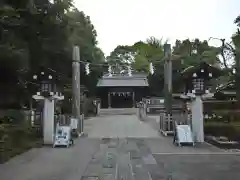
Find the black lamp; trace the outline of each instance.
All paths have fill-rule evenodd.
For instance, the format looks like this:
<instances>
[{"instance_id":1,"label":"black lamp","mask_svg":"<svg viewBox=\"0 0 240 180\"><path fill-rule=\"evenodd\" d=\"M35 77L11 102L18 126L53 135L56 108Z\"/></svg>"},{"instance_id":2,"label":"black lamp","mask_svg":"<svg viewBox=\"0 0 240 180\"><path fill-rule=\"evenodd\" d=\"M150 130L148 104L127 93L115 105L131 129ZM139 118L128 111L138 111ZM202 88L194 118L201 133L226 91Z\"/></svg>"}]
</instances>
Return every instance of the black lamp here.
<instances>
[{"instance_id":1,"label":"black lamp","mask_svg":"<svg viewBox=\"0 0 240 180\"><path fill-rule=\"evenodd\" d=\"M191 93L197 95L201 95L209 93L209 81L213 78L219 77L221 71L215 67L214 67L210 65L205 62L203 62L198 65L199 66L192 66L188 68L185 69L182 73L184 80L186 83L185 93Z\"/></svg>"},{"instance_id":2,"label":"black lamp","mask_svg":"<svg viewBox=\"0 0 240 180\"><path fill-rule=\"evenodd\" d=\"M59 88L57 88L57 82L58 78L55 72L49 69L45 68L41 68L37 73L33 75L33 79L38 85L37 95L41 96L48 97L56 95L61 96L61 93L59 92Z\"/></svg>"}]
</instances>

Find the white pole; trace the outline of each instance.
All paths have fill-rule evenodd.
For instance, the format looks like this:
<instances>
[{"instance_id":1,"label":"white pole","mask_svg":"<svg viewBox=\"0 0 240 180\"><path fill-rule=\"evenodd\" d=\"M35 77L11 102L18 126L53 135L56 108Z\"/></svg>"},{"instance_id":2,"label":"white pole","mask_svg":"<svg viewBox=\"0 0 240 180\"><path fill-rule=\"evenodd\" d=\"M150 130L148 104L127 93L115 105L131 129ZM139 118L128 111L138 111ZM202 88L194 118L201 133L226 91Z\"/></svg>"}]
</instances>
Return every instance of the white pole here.
<instances>
[{"instance_id":1,"label":"white pole","mask_svg":"<svg viewBox=\"0 0 240 180\"><path fill-rule=\"evenodd\" d=\"M192 130L195 142L198 142L203 143L204 141L204 130L203 125L204 127L203 116L203 105L202 101L201 96L196 96L196 99L192 101L191 105L192 115Z\"/></svg>"},{"instance_id":2,"label":"white pole","mask_svg":"<svg viewBox=\"0 0 240 180\"><path fill-rule=\"evenodd\" d=\"M48 98L44 98L44 104L43 121L43 130L44 144L48 145L52 145L54 141L54 100L49 100Z\"/></svg>"}]
</instances>

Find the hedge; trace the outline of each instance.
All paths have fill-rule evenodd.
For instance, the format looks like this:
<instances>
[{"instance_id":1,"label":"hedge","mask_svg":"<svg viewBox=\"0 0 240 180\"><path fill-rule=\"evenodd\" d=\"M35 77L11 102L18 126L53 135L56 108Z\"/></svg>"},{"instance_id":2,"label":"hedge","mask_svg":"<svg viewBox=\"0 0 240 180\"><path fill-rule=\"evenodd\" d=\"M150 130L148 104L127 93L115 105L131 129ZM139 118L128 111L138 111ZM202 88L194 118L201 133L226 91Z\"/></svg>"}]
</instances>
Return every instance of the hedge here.
<instances>
[{"instance_id":1,"label":"hedge","mask_svg":"<svg viewBox=\"0 0 240 180\"><path fill-rule=\"evenodd\" d=\"M41 138L39 138L39 136L35 130L26 126L18 124L19 125L1 124L0 125L0 163L2 163L14 156L24 152L29 149L33 147L41 146L42 144Z\"/></svg>"},{"instance_id":2,"label":"hedge","mask_svg":"<svg viewBox=\"0 0 240 180\"><path fill-rule=\"evenodd\" d=\"M227 137L231 140L240 141L240 124L228 123L214 122L210 122L212 123L205 123L204 127L204 131L205 135L210 135L220 137L218 136L223 136Z\"/></svg>"}]
</instances>

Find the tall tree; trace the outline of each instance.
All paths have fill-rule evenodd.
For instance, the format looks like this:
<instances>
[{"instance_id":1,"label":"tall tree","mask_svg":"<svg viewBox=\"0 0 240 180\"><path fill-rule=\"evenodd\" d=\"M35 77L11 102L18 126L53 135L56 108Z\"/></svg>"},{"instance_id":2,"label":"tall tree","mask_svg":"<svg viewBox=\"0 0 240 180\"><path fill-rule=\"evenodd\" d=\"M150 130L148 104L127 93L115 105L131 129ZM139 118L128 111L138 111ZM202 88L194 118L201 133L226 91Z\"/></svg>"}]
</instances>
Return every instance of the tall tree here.
<instances>
[{"instance_id":1,"label":"tall tree","mask_svg":"<svg viewBox=\"0 0 240 180\"><path fill-rule=\"evenodd\" d=\"M1 88L2 93L0 93L1 97L1 100L6 99L11 99L16 102L21 101L16 98L18 92L24 94L19 89L26 91L26 93L30 95L29 88L26 86L29 81L26 77L26 73L34 72L40 66L44 66L58 72L62 76L64 77L64 83L71 83L71 67L72 45L80 45L82 60L92 62L103 61L104 55L102 51L97 47L96 32L90 20L90 17L79 11L74 7L71 0L25 0L21 1L15 0L10 1L1 1L0 12L0 59L1 87L3 84L5 88ZM12 104L12 102L7 103L0 101L4 104ZM86 79L84 75L82 79ZM25 96L17 96L23 98Z\"/></svg>"}]
</instances>

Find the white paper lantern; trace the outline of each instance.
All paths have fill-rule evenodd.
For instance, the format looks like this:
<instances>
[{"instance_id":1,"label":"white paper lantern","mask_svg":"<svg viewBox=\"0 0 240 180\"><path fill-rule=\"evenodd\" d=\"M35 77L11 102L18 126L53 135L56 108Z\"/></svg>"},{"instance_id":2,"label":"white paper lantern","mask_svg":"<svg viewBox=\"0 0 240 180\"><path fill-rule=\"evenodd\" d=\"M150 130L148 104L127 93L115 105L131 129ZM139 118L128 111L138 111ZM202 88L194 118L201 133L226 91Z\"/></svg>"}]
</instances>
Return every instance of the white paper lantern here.
<instances>
[{"instance_id":1,"label":"white paper lantern","mask_svg":"<svg viewBox=\"0 0 240 180\"><path fill-rule=\"evenodd\" d=\"M154 68L152 63L150 63L149 70L151 74L154 74Z\"/></svg>"},{"instance_id":2,"label":"white paper lantern","mask_svg":"<svg viewBox=\"0 0 240 180\"><path fill-rule=\"evenodd\" d=\"M88 62L85 66L85 70L87 75L90 74L89 64Z\"/></svg>"}]
</instances>

